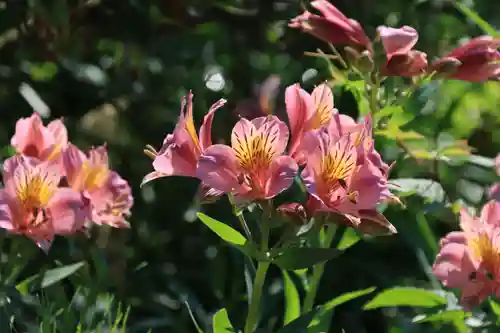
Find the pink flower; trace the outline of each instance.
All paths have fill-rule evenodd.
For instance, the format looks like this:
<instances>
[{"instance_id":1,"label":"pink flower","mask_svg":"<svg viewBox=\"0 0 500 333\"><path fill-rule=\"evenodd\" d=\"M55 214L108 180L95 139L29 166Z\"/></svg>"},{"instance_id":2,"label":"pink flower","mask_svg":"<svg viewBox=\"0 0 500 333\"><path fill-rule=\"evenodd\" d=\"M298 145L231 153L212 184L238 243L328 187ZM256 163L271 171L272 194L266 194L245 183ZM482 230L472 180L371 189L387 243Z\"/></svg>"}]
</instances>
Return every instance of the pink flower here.
<instances>
[{"instance_id":1,"label":"pink flower","mask_svg":"<svg viewBox=\"0 0 500 333\"><path fill-rule=\"evenodd\" d=\"M285 94L286 110L288 115L291 131L291 141L289 151L289 155L293 157L299 165L305 165L307 152L302 145L302 143L307 132L321 128L328 125L334 114L339 111L334 108L334 103L333 94L329 86L325 82L314 89L311 95L302 89L298 83L287 87Z\"/></svg>"},{"instance_id":2,"label":"pink flower","mask_svg":"<svg viewBox=\"0 0 500 333\"><path fill-rule=\"evenodd\" d=\"M326 42L334 44L359 46L372 52L372 47L371 43L360 24L356 21L347 17L343 14L334 6L326 0L316 0L311 2L311 5L321 13L321 16L311 13L307 11L291 20L289 26L293 28L297 28L314 36Z\"/></svg>"},{"instance_id":3,"label":"pink flower","mask_svg":"<svg viewBox=\"0 0 500 333\"><path fill-rule=\"evenodd\" d=\"M223 106L226 102L223 98L212 105L208 113L204 118L198 135L194 125L192 105L193 94L190 91L187 97L187 113L185 113L186 103L186 98L183 99L179 120L172 134L167 135L159 152L156 152L151 146L144 152L154 159L153 164L154 171L146 175L142 181L141 186L157 178L171 176L179 176L196 177L196 168L200 156L206 149L212 145L211 128L216 110ZM206 185L201 185L200 193L210 193L211 196L218 196L223 193L208 189L203 189Z\"/></svg>"},{"instance_id":4,"label":"pink flower","mask_svg":"<svg viewBox=\"0 0 500 333\"><path fill-rule=\"evenodd\" d=\"M10 232L24 235L32 239L43 249L47 251L55 235L68 235L81 230L86 220L89 216L88 203L81 194L69 188L58 187L62 176L60 169L57 165L18 155L5 160L3 174L5 188L0 191L0 226Z\"/></svg>"},{"instance_id":5,"label":"pink flower","mask_svg":"<svg viewBox=\"0 0 500 333\"><path fill-rule=\"evenodd\" d=\"M60 119L51 121L45 128L39 114L35 112L28 118L22 118L17 121L15 133L11 140L11 145L16 149L18 153L44 161L50 160L54 161L58 159L61 153L66 147L68 143L68 138L67 131L63 123Z\"/></svg>"},{"instance_id":6,"label":"pink flower","mask_svg":"<svg viewBox=\"0 0 500 333\"><path fill-rule=\"evenodd\" d=\"M462 210L460 218L460 225L463 231L451 233L441 240L441 246L433 267L433 272L447 287L461 289L462 293L461 300L462 304L469 309L480 304L486 298L490 295L500 296L500 253L500 203L491 201L484 206L479 217L473 217L466 210Z\"/></svg>"},{"instance_id":7,"label":"pink flower","mask_svg":"<svg viewBox=\"0 0 500 333\"><path fill-rule=\"evenodd\" d=\"M468 42L454 50L446 56L432 63L430 67L430 71L436 71L443 74L447 77L453 79L474 82L482 82L499 76L500 72L500 52L497 51L500 44L500 39L495 39L489 36L483 36L472 39Z\"/></svg>"},{"instance_id":8,"label":"pink flower","mask_svg":"<svg viewBox=\"0 0 500 333\"><path fill-rule=\"evenodd\" d=\"M377 30L386 54L387 60L381 70L383 74L389 75L408 76L412 76L419 75L425 72L427 65L427 55L421 51L413 50L413 48L416 44L418 39L418 32L413 28L408 26L404 26L400 28L393 28L384 26L380 26Z\"/></svg>"},{"instance_id":9,"label":"pink flower","mask_svg":"<svg viewBox=\"0 0 500 333\"><path fill-rule=\"evenodd\" d=\"M395 232L395 228L380 214L376 210L377 204L393 198L387 186L387 176L377 164L371 162L369 157L373 151L373 141L371 137L371 125L370 116L361 127L348 117L337 115L329 127L309 133L307 140L307 148L309 152L306 168L302 171L302 178L309 193L316 201L315 210L340 214L349 220L349 225L359 226L364 219L365 223L381 225L390 232Z\"/></svg>"},{"instance_id":10,"label":"pink flower","mask_svg":"<svg viewBox=\"0 0 500 333\"><path fill-rule=\"evenodd\" d=\"M130 187L127 182L114 171L109 169L108 156L105 145L91 150L90 150L87 156L74 145L70 144L63 155L63 164L66 171L66 179L69 185L74 191L81 192L90 199L92 207L92 221L98 224L105 224L115 227L128 227L129 225L125 219L130 215L130 210L133 204L133 199Z\"/></svg>"},{"instance_id":11,"label":"pink flower","mask_svg":"<svg viewBox=\"0 0 500 333\"><path fill-rule=\"evenodd\" d=\"M274 197L291 185L298 169L297 165L291 157L282 155L287 145L289 133L287 126L275 116L254 118L250 121L242 117L232 130L231 141L231 147L219 144L208 147L200 157L198 164L197 177L209 186L226 193L233 193L239 197L252 200L267 199Z\"/></svg>"}]
</instances>

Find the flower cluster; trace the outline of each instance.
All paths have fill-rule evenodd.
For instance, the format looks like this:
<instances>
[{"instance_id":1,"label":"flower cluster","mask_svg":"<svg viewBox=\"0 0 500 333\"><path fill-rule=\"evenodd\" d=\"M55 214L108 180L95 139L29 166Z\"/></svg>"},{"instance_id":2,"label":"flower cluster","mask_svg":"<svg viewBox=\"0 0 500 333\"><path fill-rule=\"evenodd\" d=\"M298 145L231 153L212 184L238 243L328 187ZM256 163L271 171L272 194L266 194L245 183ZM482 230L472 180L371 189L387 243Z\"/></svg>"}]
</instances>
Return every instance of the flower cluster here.
<instances>
[{"instance_id":1,"label":"flower cluster","mask_svg":"<svg viewBox=\"0 0 500 333\"><path fill-rule=\"evenodd\" d=\"M396 230L376 209L377 204L387 200L396 200L387 187L389 167L375 150L372 135L372 124L370 114L359 124L351 118L341 114L334 107L334 101L331 89L327 84L318 85L311 94L302 89L298 83L286 88L285 99L289 126L277 117L272 115L252 119L240 118L232 130L230 145L212 144L211 127L216 110L225 104L224 99L216 102L205 117L198 134L194 126L192 106L193 94L189 93L182 103L180 118L173 132L167 135L159 152L149 146L145 152L154 159L153 164L154 171L144 177L143 184L160 177L173 175L195 177L201 180L201 188L206 196L214 197L230 193L238 204L270 199L290 187L299 173L308 193L308 200L304 203L292 203L281 206L277 209L285 214L304 212L303 217L308 218L321 213L338 214L342 221L370 232L383 230L392 233Z\"/></svg>"},{"instance_id":2,"label":"flower cluster","mask_svg":"<svg viewBox=\"0 0 500 333\"><path fill-rule=\"evenodd\" d=\"M498 78L500 74L500 54L497 49L500 45L500 40L487 36L477 37L460 46L441 58L428 64L426 53L413 49L418 39L418 33L414 28L407 26L396 28L381 26L377 28L377 36L382 43L386 58L384 63L380 66L381 73L385 75L402 76L412 76L436 73L448 78L473 82L479 82ZM331 44L347 45L367 54L373 59L374 53L372 41L368 38L360 24L356 21L347 17L334 6L326 0L316 0L311 2L312 7L318 11L320 15L306 11L290 21L290 27L299 29Z\"/></svg>"},{"instance_id":3,"label":"flower cluster","mask_svg":"<svg viewBox=\"0 0 500 333\"><path fill-rule=\"evenodd\" d=\"M490 201L483 208L479 217L471 216L464 208L461 212L460 223L462 231L452 232L441 240L440 251L433 266L433 272L447 287L461 289L461 303L469 309L480 304L486 298L491 295L500 296L500 202Z\"/></svg>"},{"instance_id":4,"label":"flower cluster","mask_svg":"<svg viewBox=\"0 0 500 333\"><path fill-rule=\"evenodd\" d=\"M109 168L106 146L90 149L86 155L74 145L68 142L67 130L61 120L54 120L45 127L38 113L34 113L31 117L18 120L15 133L11 140L11 145L19 153L3 162L3 177L4 187L0 192L0 226L10 232L27 236L37 243L41 248L47 251L55 235L69 235L85 229L93 222L97 224L105 224L115 227L129 227L125 219L129 216L133 201L130 186L119 174Z\"/></svg>"}]
</instances>

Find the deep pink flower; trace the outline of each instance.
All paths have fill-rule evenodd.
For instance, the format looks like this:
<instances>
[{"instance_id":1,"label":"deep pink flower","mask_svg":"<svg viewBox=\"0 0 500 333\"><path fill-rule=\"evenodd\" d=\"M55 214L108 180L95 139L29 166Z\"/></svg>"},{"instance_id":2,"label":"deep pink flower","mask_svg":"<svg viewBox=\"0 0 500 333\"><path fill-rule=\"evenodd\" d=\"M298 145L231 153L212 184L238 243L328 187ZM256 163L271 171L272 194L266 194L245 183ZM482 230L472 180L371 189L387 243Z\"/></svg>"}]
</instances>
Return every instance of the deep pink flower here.
<instances>
[{"instance_id":1,"label":"deep pink flower","mask_svg":"<svg viewBox=\"0 0 500 333\"><path fill-rule=\"evenodd\" d=\"M500 44L500 40L489 36L481 36L473 39L461 46L460 46L444 57L432 63L429 70L439 72L449 78L473 82L482 82L499 76L500 72L500 52L497 51ZM452 69L449 68L452 63Z\"/></svg>"},{"instance_id":2,"label":"deep pink flower","mask_svg":"<svg viewBox=\"0 0 500 333\"><path fill-rule=\"evenodd\" d=\"M60 119L51 121L47 126L44 126L39 114L35 112L29 118L22 118L17 121L15 133L11 140L11 145L16 149L18 153L44 161L50 160L55 161L59 158L60 154L66 147L68 143L68 137L66 128Z\"/></svg>"},{"instance_id":3,"label":"deep pink flower","mask_svg":"<svg viewBox=\"0 0 500 333\"><path fill-rule=\"evenodd\" d=\"M418 40L418 32L413 28L408 26L404 26L400 28L393 28L384 26L380 26L377 30L386 54L387 61L381 70L383 74L387 75L408 76L408 77L423 74L427 67L427 55L421 51L413 50Z\"/></svg>"},{"instance_id":4,"label":"deep pink flower","mask_svg":"<svg viewBox=\"0 0 500 333\"><path fill-rule=\"evenodd\" d=\"M484 206L479 217L472 216L465 210L461 210L460 223L462 231L451 233L441 240L441 246L440 251L433 266L433 272L447 287L461 289L462 293L461 300L462 304L469 309L480 304L488 295L500 295L500 203L491 201Z\"/></svg>"},{"instance_id":5,"label":"deep pink flower","mask_svg":"<svg viewBox=\"0 0 500 333\"><path fill-rule=\"evenodd\" d=\"M286 109L289 120L291 132L291 141L289 151L289 155L293 157L299 165L305 165L307 152L302 148L302 143L307 132L327 126L337 111L334 107L334 103L333 94L330 87L325 83L318 86L313 90L312 94L308 94L298 83L287 87L285 94Z\"/></svg>"},{"instance_id":6,"label":"deep pink flower","mask_svg":"<svg viewBox=\"0 0 500 333\"><path fill-rule=\"evenodd\" d=\"M333 5L329 2L325 0L316 0L311 2L311 5L321 13L321 16L306 11L300 15L292 19L288 26L293 28L297 28L329 43L335 44L359 46L372 52L372 47L371 43L360 24L355 20L348 18L343 14Z\"/></svg>"},{"instance_id":7,"label":"deep pink flower","mask_svg":"<svg viewBox=\"0 0 500 333\"><path fill-rule=\"evenodd\" d=\"M353 122L349 127L349 118L344 118L343 125L340 116L336 116L329 127L318 131L310 132L306 140L309 153L306 167L302 173L302 178L307 189L311 196L317 201L316 210L336 213L346 216L352 225L359 225L363 219L383 226L391 232L395 232L394 227L380 214L376 213L376 205L393 197L387 186L387 176L376 164L372 163L368 157L374 147L371 138L371 129L366 129L368 123L371 127L371 121L361 124L363 129Z\"/></svg>"},{"instance_id":8,"label":"deep pink flower","mask_svg":"<svg viewBox=\"0 0 500 333\"><path fill-rule=\"evenodd\" d=\"M81 192L89 198L92 206L92 221L98 224L105 224L115 227L128 227L129 225L125 219L130 215L130 210L133 204L133 199L130 187L126 181L115 171L109 169L108 156L105 145L91 150L90 150L87 156L74 145L70 144L63 155L63 164L66 171L66 179L69 185L74 191Z\"/></svg>"},{"instance_id":9,"label":"deep pink flower","mask_svg":"<svg viewBox=\"0 0 500 333\"><path fill-rule=\"evenodd\" d=\"M69 235L82 229L85 222L89 217L88 203L81 194L69 188L58 187L62 176L60 169L57 165L18 155L5 161L3 175L5 186L0 192L0 226L10 232L24 235L32 239L43 249L47 251L55 235Z\"/></svg>"},{"instance_id":10,"label":"deep pink flower","mask_svg":"<svg viewBox=\"0 0 500 333\"><path fill-rule=\"evenodd\" d=\"M231 147L219 144L208 147L200 157L198 164L197 177L209 186L226 193L233 193L239 197L251 200L272 198L289 187L292 183L298 169L297 165L291 157L282 155L285 150L288 141L289 133L287 126L275 116L254 118L250 121L242 117L232 130L231 141Z\"/></svg>"},{"instance_id":11,"label":"deep pink flower","mask_svg":"<svg viewBox=\"0 0 500 333\"><path fill-rule=\"evenodd\" d=\"M141 186L157 178L171 176L179 176L196 177L196 169L199 157L206 149L212 145L211 130L215 112L227 102L223 98L212 105L208 113L204 118L198 134L194 125L192 105L193 95L190 91L186 99L184 97L181 107L179 120L172 134L167 135L159 152L156 152L151 146L146 150L146 154L154 159L153 164L154 171L146 175L142 181ZM206 186L202 184L200 190L200 194L206 193L216 197L221 195L221 192L210 189L205 189Z\"/></svg>"}]
</instances>

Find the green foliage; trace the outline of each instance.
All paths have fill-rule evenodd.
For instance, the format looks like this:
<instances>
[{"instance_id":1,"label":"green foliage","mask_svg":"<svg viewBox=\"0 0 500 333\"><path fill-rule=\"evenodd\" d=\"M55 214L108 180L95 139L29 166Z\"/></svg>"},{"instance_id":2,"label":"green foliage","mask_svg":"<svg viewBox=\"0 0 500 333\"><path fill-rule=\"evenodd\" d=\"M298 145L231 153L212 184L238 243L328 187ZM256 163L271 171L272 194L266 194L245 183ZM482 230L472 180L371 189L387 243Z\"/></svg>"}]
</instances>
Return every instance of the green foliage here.
<instances>
[{"instance_id":1,"label":"green foliage","mask_svg":"<svg viewBox=\"0 0 500 333\"><path fill-rule=\"evenodd\" d=\"M407 287L396 287L382 291L378 295L364 306L364 309L369 310L376 309L382 307L409 306L418 307L434 307L447 304L447 300L444 298L436 294L435 292L423 289Z\"/></svg>"}]
</instances>

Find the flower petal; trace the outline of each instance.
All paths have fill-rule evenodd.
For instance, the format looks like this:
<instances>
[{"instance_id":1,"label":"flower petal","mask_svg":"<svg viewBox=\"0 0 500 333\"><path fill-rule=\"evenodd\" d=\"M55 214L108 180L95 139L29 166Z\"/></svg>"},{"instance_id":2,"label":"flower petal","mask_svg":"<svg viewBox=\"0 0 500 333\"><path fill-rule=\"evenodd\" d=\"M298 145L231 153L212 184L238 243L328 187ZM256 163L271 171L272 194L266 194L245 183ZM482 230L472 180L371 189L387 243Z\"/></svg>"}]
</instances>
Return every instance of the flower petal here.
<instances>
[{"instance_id":1,"label":"flower petal","mask_svg":"<svg viewBox=\"0 0 500 333\"><path fill-rule=\"evenodd\" d=\"M84 199L81 194L68 188L60 188L55 193L48 206L52 220L52 226L55 234L66 235L74 233L82 229L86 220L90 219L89 212Z\"/></svg>"},{"instance_id":2,"label":"flower petal","mask_svg":"<svg viewBox=\"0 0 500 333\"><path fill-rule=\"evenodd\" d=\"M285 95L286 110L289 121L292 139L290 144L289 153L292 157L296 152L306 129L307 120L310 119L314 111L314 103L312 98L308 93L301 89L299 84L297 83L286 88Z\"/></svg>"},{"instance_id":3,"label":"flower petal","mask_svg":"<svg viewBox=\"0 0 500 333\"><path fill-rule=\"evenodd\" d=\"M402 54L408 53L416 44L418 40L418 32L413 28L409 26L404 26L400 28L394 28L385 26L381 26L377 28L378 35L380 36L383 46L388 58L397 53Z\"/></svg>"},{"instance_id":4,"label":"flower petal","mask_svg":"<svg viewBox=\"0 0 500 333\"><path fill-rule=\"evenodd\" d=\"M199 131L199 140L201 151L203 151L207 148L212 145L212 140L211 135L212 125L215 113L215 111L225 105L226 101L225 99L221 99L213 104L210 109L208 113L205 117Z\"/></svg>"},{"instance_id":5,"label":"flower petal","mask_svg":"<svg viewBox=\"0 0 500 333\"><path fill-rule=\"evenodd\" d=\"M225 145L217 144L211 146L200 156L196 172L196 176L208 186L227 193L235 191L238 192L244 189L240 180L241 169L238 162L238 161L232 148Z\"/></svg>"},{"instance_id":6,"label":"flower petal","mask_svg":"<svg viewBox=\"0 0 500 333\"><path fill-rule=\"evenodd\" d=\"M289 156L280 156L271 163L269 174L269 178L266 185L266 199L272 198L283 191L289 188L293 182L296 175L297 175L298 169L297 163Z\"/></svg>"}]
</instances>

